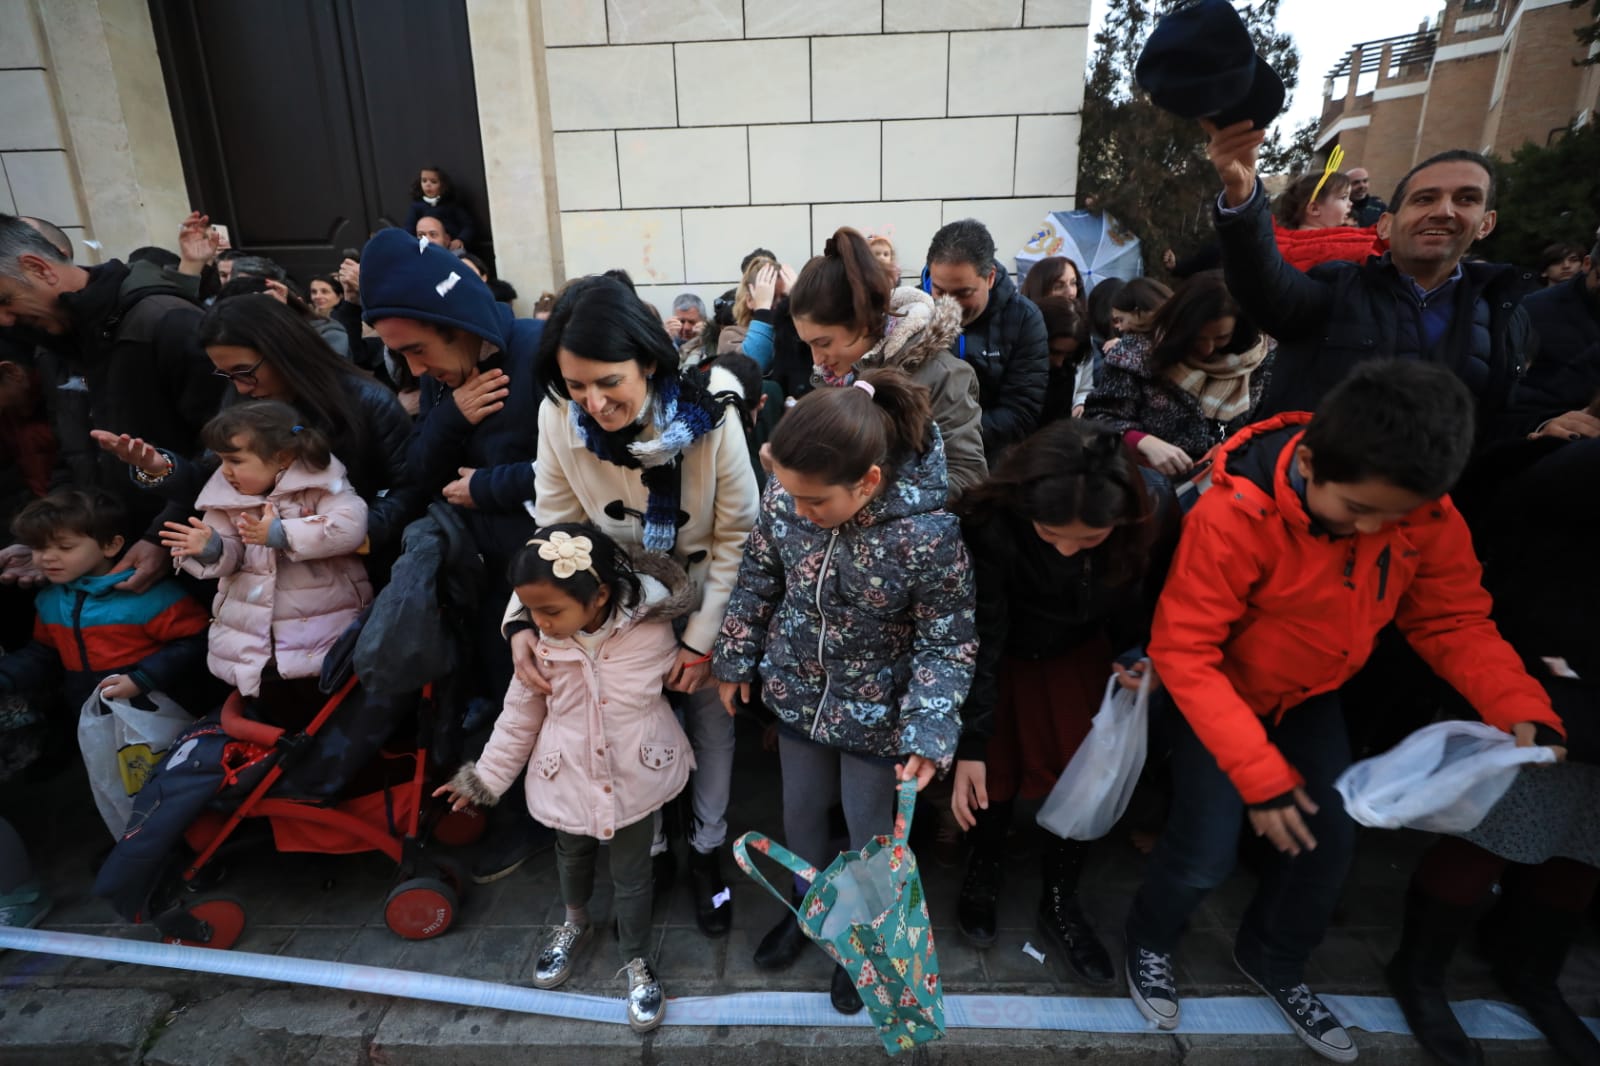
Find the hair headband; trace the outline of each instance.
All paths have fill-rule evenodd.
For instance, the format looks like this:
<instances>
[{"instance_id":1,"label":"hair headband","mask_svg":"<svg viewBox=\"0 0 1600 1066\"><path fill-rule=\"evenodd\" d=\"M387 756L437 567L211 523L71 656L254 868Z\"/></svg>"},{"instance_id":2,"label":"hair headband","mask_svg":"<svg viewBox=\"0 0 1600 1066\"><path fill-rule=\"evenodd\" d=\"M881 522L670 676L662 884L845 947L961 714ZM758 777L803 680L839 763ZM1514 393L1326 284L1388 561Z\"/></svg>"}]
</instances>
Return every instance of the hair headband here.
<instances>
[{"instance_id":1,"label":"hair headband","mask_svg":"<svg viewBox=\"0 0 1600 1066\"><path fill-rule=\"evenodd\" d=\"M1313 190L1309 203L1316 203L1318 195L1330 176L1338 170L1344 158L1343 146L1335 145L1325 165L1324 172Z\"/></svg>"},{"instance_id":2,"label":"hair headband","mask_svg":"<svg viewBox=\"0 0 1600 1066\"><path fill-rule=\"evenodd\" d=\"M587 536L573 537L564 531L556 531L548 539L536 538L527 542L528 546L537 545L539 557L552 563L552 571L557 579L566 580L581 572L589 573L599 584L604 584L592 563L593 543Z\"/></svg>"}]
</instances>

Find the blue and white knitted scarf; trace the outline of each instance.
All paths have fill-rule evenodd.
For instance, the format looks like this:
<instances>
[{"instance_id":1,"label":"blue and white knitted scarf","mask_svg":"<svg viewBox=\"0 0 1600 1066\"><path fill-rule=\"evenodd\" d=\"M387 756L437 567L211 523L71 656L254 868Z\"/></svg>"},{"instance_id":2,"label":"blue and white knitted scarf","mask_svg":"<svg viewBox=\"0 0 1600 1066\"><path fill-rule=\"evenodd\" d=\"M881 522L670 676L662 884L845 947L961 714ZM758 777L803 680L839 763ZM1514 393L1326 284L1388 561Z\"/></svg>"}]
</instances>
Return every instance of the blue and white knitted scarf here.
<instances>
[{"instance_id":1,"label":"blue and white knitted scarf","mask_svg":"<svg viewBox=\"0 0 1600 1066\"><path fill-rule=\"evenodd\" d=\"M656 438L646 441L633 440L628 430L614 433L605 430L578 404L568 403L569 417L587 450L603 461L630 468L641 468L641 478L648 492L644 524L643 546L652 552L671 553L676 543L681 495L681 465L683 452L718 423L720 408L687 401L680 404L680 380L675 376L666 376L656 386L650 399L651 423L659 430Z\"/></svg>"}]
</instances>

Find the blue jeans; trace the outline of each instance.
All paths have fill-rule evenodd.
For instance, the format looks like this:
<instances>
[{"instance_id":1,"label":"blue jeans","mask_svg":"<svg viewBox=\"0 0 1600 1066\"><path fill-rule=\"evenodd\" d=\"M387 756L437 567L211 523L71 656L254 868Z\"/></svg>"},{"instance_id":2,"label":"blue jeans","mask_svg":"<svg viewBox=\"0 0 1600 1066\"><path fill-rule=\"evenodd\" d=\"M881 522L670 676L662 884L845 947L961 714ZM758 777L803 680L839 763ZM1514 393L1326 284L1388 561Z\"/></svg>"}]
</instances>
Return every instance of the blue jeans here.
<instances>
[{"instance_id":1,"label":"blue jeans","mask_svg":"<svg viewBox=\"0 0 1600 1066\"><path fill-rule=\"evenodd\" d=\"M1355 830L1332 783L1352 760L1338 693L1328 693L1287 710L1280 725L1262 719L1268 738L1306 780L1305 789L1320 810L1302 816L1318 845L1293 857L1274 851L1265 859L1258 887L1236 936L1236 958L1257 978L1278 987L1300 984L1309 955L1322 940L1341 892L1351 860ZM1170 744L1174 789L1172 811L1128 916L1128 941L1153 952L1172 953L1190 916L1209 893L1233 873L1246 804L1170 699L1151 708L1157 740Z\"/></svg>"}]
</instances>

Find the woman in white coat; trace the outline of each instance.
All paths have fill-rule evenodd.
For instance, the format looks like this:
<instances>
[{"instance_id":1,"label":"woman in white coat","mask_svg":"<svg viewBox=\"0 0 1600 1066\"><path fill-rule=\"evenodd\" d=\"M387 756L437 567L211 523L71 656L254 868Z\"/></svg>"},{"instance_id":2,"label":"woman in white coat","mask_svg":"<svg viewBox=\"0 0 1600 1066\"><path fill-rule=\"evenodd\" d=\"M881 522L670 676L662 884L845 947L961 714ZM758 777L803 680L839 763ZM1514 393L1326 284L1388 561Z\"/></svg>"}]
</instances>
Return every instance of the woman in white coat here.
<instances>
[{"instance_id":1,"label":"woman in white coat","mask_svg":"<svg viewBox=\"0 0 1600 1066\"><path fill-rule=\"evenodd\" d=\"M726 935L731 923L731 898L716 855L724 843L734 749L733 722L720 705L709 671L710 654L738 574L744 543L757 518L759 495L740 418L724 416L724 393L739 394L734 377L717 368L707 385L695 374L680 376L677 352L658 322L628 286L605 276L573 282L563 293L546 324L537 361L538 375L548 394L539 414L535 519L540 526L587 520L631 551L646 550L670 555L687 571L699 604L684 621L677 666L668 677L668 689L685 693L686 721L698 768L693 778L690 870L698 926L708 936ZM547 689L532 655L537 636L522 605L513 598L505 620L517 673L531 687Z\"/></svg>"}]
</instances>

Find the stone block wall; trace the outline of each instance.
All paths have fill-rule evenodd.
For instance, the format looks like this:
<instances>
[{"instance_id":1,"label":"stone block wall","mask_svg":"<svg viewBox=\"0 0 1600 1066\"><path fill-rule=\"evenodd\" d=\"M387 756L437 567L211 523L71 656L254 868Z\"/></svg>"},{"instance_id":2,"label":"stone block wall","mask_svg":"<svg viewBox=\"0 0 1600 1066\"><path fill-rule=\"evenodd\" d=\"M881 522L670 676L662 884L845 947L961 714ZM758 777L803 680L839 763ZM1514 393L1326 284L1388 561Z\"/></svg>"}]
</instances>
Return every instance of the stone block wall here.
<instances>
[{"instance_id":1,"label":"stone block wall","mask_svg":"<svg viewBox=\"0 0 1600 1066\"><path fill-rule=\"evenodd\" d=\"M77 179L66 150L67 138L57 107L55 91L40 30L28 0L0 0L0 79L0 99L7 101L0 113L0 211L44 218L62 227L74 241L74 250L79 261L95 261L83 244L84 220L77 192Z\"/></svg>"},{"instance_id":2,"label":"stone block wall","mask_svg":"<svg viewBox=\"0 0 1600 1066\"><path fill-rule=\"evenodd\" d=\"M694 291L708 301L737 282L739 261L753 246L767 246L797 268L842 224L892 238L907 276L919 272L930 236L944 222L971 215L988 223L1006 263L1048 211L1073 207L1087 42L1088 0L636 0L543 0L542 11L565 273L570 277L618 266L628 270L646 297L665 310L678 292Z\"/></svg>"}]
</instances>

